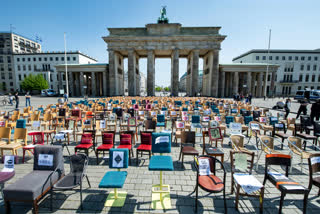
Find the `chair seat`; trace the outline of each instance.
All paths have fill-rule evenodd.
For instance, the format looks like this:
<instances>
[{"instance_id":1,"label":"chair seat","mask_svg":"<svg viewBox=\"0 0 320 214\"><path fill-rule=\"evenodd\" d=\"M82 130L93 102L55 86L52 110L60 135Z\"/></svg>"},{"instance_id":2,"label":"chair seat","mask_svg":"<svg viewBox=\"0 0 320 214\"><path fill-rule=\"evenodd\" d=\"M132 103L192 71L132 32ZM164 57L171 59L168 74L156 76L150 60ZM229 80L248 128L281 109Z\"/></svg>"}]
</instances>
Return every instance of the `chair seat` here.
<instances>
[{"instance_id":1,"label":"chair seat","mask_svg":"<svg viewBox=\"0 0 320 214\"><path fill-rule=\"evenodd\" d=\"M0 147L0 149L11 149L18 148L22 147L21 143L9 143L11 144L4 145Z\"/></svg>"},{"instance_id":2,"label":"chair seat","mask_svg":"<svg viewBox=\"0 0 320 214\"><path fill-rule=\"evenodd\" d=\"M290 135L283 133L275 133L275 136L277 136L283 139L286 139L291 136L292 135Z\"/></svg>"},{"instance_id":3,"label":"chair seat","mask_svg":"<svg viewBox=\"0 0 320 214\"><path fill-rule=\"evenodd\" d=\"M150 151L151 151L151 145L141 144L137 149L137 150Z\"/></svg>"},{"instance_id":4,"label":"chair seat","mask_svg":"<svg viewBox=\"0 0 320 214\"><path fill-rule=\"evenodd\" d=\"M249 129L250 128L246 125L243 125L242 123L242 130L246 130L245 131Z\"/></svg>"},{"instance_id":5,"label":"chair seat","mask_svg":"<svg viewBox=\"0 0 320 214\"><path fill-rule=\"evenodd\" d=\"M171 156L161 156L155 155L157 156L152 156L150 160L149 166L149 170L154 171L172 171L174 170L173 163Z\"/></svg>"},{"instance_id":6,"label":"chair seat","mask_svg":"<svg viewBox=\"0 0 320 214\"><path fill-rule=\"evenodd\" d=\"M194 147L190 146L184 146L182 150L182 153L185 155L198 155L199 153Z\"/></svg>"},{"instance_id":7,"label":"chair seat","mask_svg":"<svg viewBox=\"0 0 320 214\"><path fill-rule=\"evenodd\" d=\"M319 187L320 187L320 176L316 177L313 177L313 184Z\"/></svg>"},{"instance_id":8,"label":"chair seat","mask_svg":"<svg viewBox=\"0 0 320 214\"><path fill-rule=\"evenodd\" d=\"M8 143L8 140L0 140L0 146L5 145Z\"/></svg>"},{"instance_id":9,"label":"chair seat","mask_svg":"<svg viewBox=\"0 0 320 214\"><path fill-rule=\"evenodd\" d=\"M308 152L302 151L303 152L298 151L295 147L292 147L291 150L296 154L300 156L304 159L307 159L313 154Z\"/></svg>"},{"instance_id":10,"label":"chair seat","mask_svg":"<svg viewBox=\"0 0 320 214\"><path fill-rule=\"evenodd\" d=\"M280 173L274 172L268 172L268 174L272 182L275 183L276 187L277 188L281 191L291 192L298 193L303 193L308 190L300 184L292 180L284 175Z\"/></svg>"},{"instance_id":11,"label":"chair seat","mask_svg":"<svg viewBox=\"0 0 320 214\"><path fill-rule=\"evenodd\" d=\"M202 125L199 123L192 123L191 126L191 128L202 128Z\"/></svg>"},{"instance_id":12,"label":"chair seat","mask_svg":"<svg viewBox=\"0 0 320 214\"><path fill-rule=\"evenodd\" d=\"M111 144L104 144L100 145L97 149L98 150L109 150L114 147L113 146L112 144Z\"/></svg>"},{"instance_id":13,"label":"chair seat","mask_svg":"<svg viewBox=\"0 0 320 214\"><path fill-rule=\"evenodd\" d=\"M165 127L165 122L157 122L156 126L159 127Z\"/></svg>"},{"instance_id":14,"label":"chair seat","mask_svg":"<svg viewBox=\"0 0 320 214\"><path fill-rule=\"evenodd\" d=\"M221 179L214 175L201 175L203 176L198 176L198 181L199 185L207 191L210 192L219 192L223 190L224 186L223 181Z\"/></svg>"},{"instance_id":15,"label":"chair seat","mask_svg":"<svg viewBox=\"0 0 320 214\"><path fill-rule=\"evenodd\" d=\"M72 174L68 174L61 179L54 185L54 189L56 189L65 190L74 188L80 185L80 177L81 175Z\"/></svg>"},{"instance_id":16,"label":"chair seat","mask_svg":"<svg viewBox=\"0 0 320 214\"><path fill-rule=\"evenodd\" d=\"M0 183L4 183L9 180L13 177L14 177L15 173L15 171L11 171L13 172L0 172Z\"/></svg>"},{"instance_id":17,"label":"chair seat","mask_svg":"<svg viewBox=\"0 0 320 214\"><path fill-rule=\"evenodd\" d=\"M299 137L309 140L314 140L318 138L315 136L303 133L297 133L296 135Z\"/></svg>"},{"instance_id":18,"label":"chair seat","mask_svg":"<svg viewBox=\"0 0 320 214\"><path fill-rule=\"evenodd\" d=\"M106 173L99 184L99 188L122 188L125 182L127 176L127 172L125 171L110 171Z\"/></svg>"},{"instance_id":19,"label":"chair seat","mask_svg":"<svg viewBox=\"0 0 320 214\"><path fill-rule=\"evenodd\" d=\"M246 193L250 194L255 192L261 189L263 186L254 176L249 174L235 173L233 176L236 183L241 186L241 187L244 191Z\"/></svg>"},{"instance_id":20,"label":"chair seat","mask_svg":"<svg viewBox=\"0 0 320 214\"><path fill-rule=\"evenodd\" d=\"M23 150L28 150L33 149L38 145L31 144L26 146L25 147L24 145Z\"/></svg>"},{"instance_id":21,"label":"chair seat","mask_svg":"<svg viewBox=\"0 0 320 214\"><path fill-rule=\"evenodd\" d=\"M94 145L92 144L88 144L90 143L86 144L80 144L75 147L75 149L88 149L92 147Z\"/></svg>"},{"instance_id":22,"label":"chair seat","mask_svg":"<svg viewBox=\"0 0 320 214\"><path fill-rule=\"evenodd\" d=\"M131 150L132 149L132 145L120 145L116 148L121 149L119 148L123 149L127 149Z\"/></svg>"}]
</instances>

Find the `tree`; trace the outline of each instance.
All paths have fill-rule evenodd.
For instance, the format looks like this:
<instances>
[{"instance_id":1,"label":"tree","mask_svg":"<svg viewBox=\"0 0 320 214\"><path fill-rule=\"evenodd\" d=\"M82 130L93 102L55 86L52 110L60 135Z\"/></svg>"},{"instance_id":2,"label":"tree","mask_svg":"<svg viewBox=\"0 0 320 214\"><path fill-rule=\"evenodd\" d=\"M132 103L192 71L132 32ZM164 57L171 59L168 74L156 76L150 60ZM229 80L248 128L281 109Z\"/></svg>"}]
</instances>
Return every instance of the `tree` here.
<instances>
[{"instance_id":1,"label":"tree","mask_svg":"<svg viewBox=\"0 0 320 214\"><path fill-rule=\"evenodd\" d=\"M169 92L170 90L170 88L169 87L165 87L164 90L164 91Z\"/></svg>"},{"instance_id":2,"label":"tree","mask_svg":"<svg viewBox=\"0 0 320 214\"><path fill-rule=\"evenodd\" d=\"M162 91L162 87L158 86L156 86L155 89L155 91L159 92Z\"/></svg>"},{"instance_id":3,"label":"tree","mask_svg":"<svg viewBox=\"0 0 320 214\"><path fill-rule=\"evenodd\" d=\"M40 90L47 89L49 88L49 84L48 84L47 80L45 80L42 74L40 74L34 75L30 74L21 82L21 86L23 90L29 91L34 90Z\"/></svg>"}]
</instances>

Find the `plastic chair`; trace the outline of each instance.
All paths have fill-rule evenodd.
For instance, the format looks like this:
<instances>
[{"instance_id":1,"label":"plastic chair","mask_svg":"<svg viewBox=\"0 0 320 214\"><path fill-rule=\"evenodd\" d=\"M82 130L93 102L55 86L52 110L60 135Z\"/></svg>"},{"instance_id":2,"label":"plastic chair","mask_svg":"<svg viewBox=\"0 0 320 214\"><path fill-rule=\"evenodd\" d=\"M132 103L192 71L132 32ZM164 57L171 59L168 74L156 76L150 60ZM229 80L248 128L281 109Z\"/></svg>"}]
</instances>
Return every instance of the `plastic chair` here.
<instances>
[{"instance_id":1,"label":"plastic chair","mask_svg":"<svg viewBox=\"0 0 320 214\"><path fill-rule=\"evenodd\" d=\"M129 153L128 149L110 149L109 168L118 169L118 171L110 171L106 173L99 184L99 188L114 188L114 191L110 192L105 203L105 206L112 207L122 207L124 204L126 199L127 193L125 192L118 192L117 188L122 188L125 182L127 175L127 171L120 171L121 168L128 168L128 153Z\"/></svg>"},{"instance_id":2,"label":"plastic chair","mask_svg":"<svg viewBox=\"0 0 320 214\"><path fill-rule=\"evenodd\" d=\"M286 194L302 194L304 195L303 212L305 214L307 210L307 206L308 196L310 190L306 188L297 182L294 181L288 177L289 175L289 168L291 164L291 157L290 155L278 154L267 154L265 160L265 175L263 183L264 187L268 179L281 193L280 201L279 214L281 214L283 203L284 198ZM269 171L269 166L272 165L280 165L285 166L285 175L282 174L277 172L273 172Z\"/></svg>"},{"instance_id":3,"label":"plastic chair","mask_svg":"<svg viewBox=\"0 0 320 214\"><path fill-rule=\"evenodd\" d=\"M170 190L170 186L163 183L163 171L174 171L173 162L171 156L163 156L162 153L171 153L171 134L167 133L152 133L152 153L160 153L160 155L153 155L150 160L149 165L149 171L160 171L160 184L152 185L152 202L151 207L154 209L171 209ZM166 188L166 190L163 189Z\"/></svg>"}]
</instances>

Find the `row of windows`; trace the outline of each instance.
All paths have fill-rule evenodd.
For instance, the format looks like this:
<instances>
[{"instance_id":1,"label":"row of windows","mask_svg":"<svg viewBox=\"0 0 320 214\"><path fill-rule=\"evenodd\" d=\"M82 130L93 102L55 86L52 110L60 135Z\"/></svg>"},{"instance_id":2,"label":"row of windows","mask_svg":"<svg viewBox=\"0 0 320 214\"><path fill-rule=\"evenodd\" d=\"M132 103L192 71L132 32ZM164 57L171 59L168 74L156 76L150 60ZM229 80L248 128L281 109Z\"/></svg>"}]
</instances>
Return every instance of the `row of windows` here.
<instances>
[{"instance_id":1,"label":"row of windows","mask_svg":"<svg viewBox=\"0 0 320 214\"><path fill-rule=\"evenodd\" d=\"M7 60L5 60L9 63L11 63L11 56L7 56ZM2 56L0 56L0 63L4 63L4 57Z\"/></svg>"},{"instance_id":2,"label":"row of windows","mask_svg":"<svg viewBox=\"0 0 320 214\"><path fill-rule=\"evenodd\" d=\"M42 68L40 69L36 66L38 65L33 65L33 70L36 71L51 71L51 65L49 64L42 64ZM32 71L32 66L30 65L26 66L28 65L18 65L17 68L18 71Z\"/></svg>"},{"instance_id":3,"label":"row of windows","mask_svg":"<svg viewBox=\"0 0 320 214\"><path fill-rule=\"evenodd\" d=\"M1 73L1 79L4 80L5 78L5 73ZM9 73L9 79L13 79L13 77L12 73Z\"/></svg>"},{"instance_id":4,"label":"row of windows","mask_svg":"<svg viewBox=\"0 0 320 214\"><path fill-rule=\"evenodd\" d=\"M50 82L53 82L53 74L50 74ZM19 81L22 81L22 76L20 73L18 76ZM62 78L64 82L66 78L65 79L65 74L62 74ZM47 74L43 74L43 76L47 81ZM59 81L59 75L58 74L56 75L57 81ZM25 79L27 75L25 74L23 74L23 76Z\"/></svg>"},{"instance_id":5,"label":"row of windows","mask_svg":"<svg viewBox=\"0 0 320 214\"><path fill-rule=\"evenodd\" d=\"M312 59L312 57L311 56L305 57L306 56L302 56L301 55L300 60L303 61L306 59L309 61L313 60ZM287 56L289 57L283 56L281 58L283 60L289 60L289 61L293 60L293 56ZM281 56L275 56L274 59L276 60L280 60L280 57ZM266 60L267 58L267 56L262 56L261 58L262 60ZM298 61L299 59L298 55L297 57L296 55L294 58L295 61ZM318 60L318 56L314 56L316 57L313 57L314 61L317 61ZM256 56L256 60L260 60L260 56ZM269 56L269 60L273 60L273 56Z\"/></svg>"},{"instance_id":6,"label":"row of windows","mask_svg":"<svg viewBox=\"0 0 320 214\"><path fill-rule=\"evenodd\" d=\"M316 75L312 75L311 78L311 82L315 82L316 78ZM305 76L305 82L309 82L309 74L308 74L306 75ZM299 76L299 82L302 82L303 80L303 76L301 73ZM320 82L320 74L318 77L318 82Z\"/></svg>"},{"instance_id":7,"label":"row of windows","mask_svg":"<svg viewBox=\"0 0 320 214\"><path fill-rule=\"evenodd\" d=\"M59 57L40 57L39 56L38 61L48 61L48 60L50 61L54 61L55 58L55 61L59 61ZM17 58L17 62L20 62L20 60L23 62L27 61L30 62L31 60L31 58L30 57L26 58L23 57L20 59L21 58ZM60 57L60 60L63 61L66 59L64 57ZM38 60L37 59L36 57L33 57L33 60L34 62ZM74 61L76 61L76 57L72 57L73 62ZM70 57L67 57L67 61L70 61L71 59Z\"/></svg>"},{"instance_id":8,"label":"row of windows","mask_svg":"<svg viewBox=\"0 0 320 214\"><path fill-rule=\"evenodd\" d=\"M320 86L316 86L318 87L316 88L313 86L307 87L309 86L304 86L305 91L308 87L309 88L312 90L315 89L320 90ZM298 86L298 90L302 90L302 86Z\"/></svg>"},{"instance_id":9,"label":"row of windows","mask_svg":"<svg viewBox=\"0 0 320 214\"><path fill-rule=\"evenodd\" d=\"M311 70L311 66L312 65L306 65L306 70L309 71ZM303 71L305 67L305 65L303 64L300 65L300 70ZM312 70L315 71L317 70L317 65L316 64L312 66L313 69ZM320 67L319 65L319 69L320 71Z\"/></svg>"}]
</instances>

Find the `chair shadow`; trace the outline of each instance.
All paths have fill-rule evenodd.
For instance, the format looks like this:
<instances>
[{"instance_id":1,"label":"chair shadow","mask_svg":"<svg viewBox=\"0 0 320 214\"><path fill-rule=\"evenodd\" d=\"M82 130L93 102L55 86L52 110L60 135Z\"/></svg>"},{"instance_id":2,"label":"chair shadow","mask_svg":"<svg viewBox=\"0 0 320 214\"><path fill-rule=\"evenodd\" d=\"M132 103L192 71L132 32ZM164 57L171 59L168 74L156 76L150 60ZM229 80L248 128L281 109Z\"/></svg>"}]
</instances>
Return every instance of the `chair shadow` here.
<instances>
[{"instance_id":1,"label":"chair shadow","mask_svg":"<svg viewBox=\"0 0 320 214\"><path fill-rule=\"evenodd\" d=\"M301 211L302 214L303 210L303 194L294 194L296 195L300 195L301 197L301 199L288 199L284 198L282 210L291 205L291 207L293 206L297 208L294 208ZM264 203L269 203L268 208L274 208L279 209L280 203L280 195L281 193L279 191L279 197L270 198L264 199ZM308 198L307 209L311 210L320 210L320 206L316 206L312 203L310 203L310 198ZM292 194L288 194L286 195L290 195ZM317 201L318 203L320 202L318 201ZM320 211L316 212L318 213Z\"/></svg>"}]
</instances>

